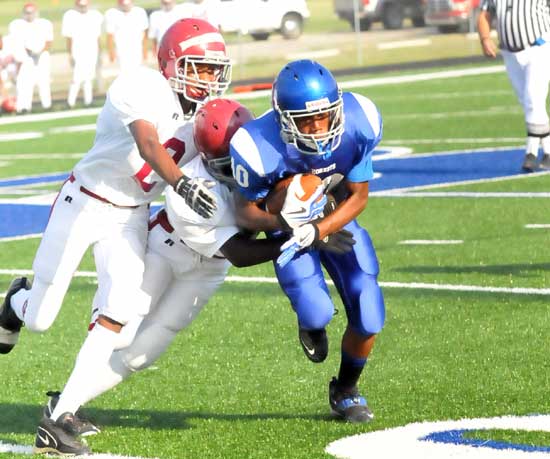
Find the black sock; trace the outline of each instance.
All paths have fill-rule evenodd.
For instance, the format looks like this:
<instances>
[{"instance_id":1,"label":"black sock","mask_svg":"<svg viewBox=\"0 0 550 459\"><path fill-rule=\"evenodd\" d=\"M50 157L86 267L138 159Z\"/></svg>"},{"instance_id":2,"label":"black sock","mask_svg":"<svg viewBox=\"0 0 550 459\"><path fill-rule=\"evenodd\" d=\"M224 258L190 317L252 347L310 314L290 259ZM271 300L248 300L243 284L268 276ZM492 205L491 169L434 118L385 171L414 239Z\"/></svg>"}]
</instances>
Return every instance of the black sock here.
<instances>
[{"instance_id":1,"label":"black sock","mask_svg":"<svg viewBox=\"0 0 550 459\"><path fill-rule=\"evenodd\" d=\"M349 389L356 386L367 360L366 358L362 358L354 357L342 350L341 355L341 362L338 377L338 386L344 389Z\"/></svg>"}]
</instances>

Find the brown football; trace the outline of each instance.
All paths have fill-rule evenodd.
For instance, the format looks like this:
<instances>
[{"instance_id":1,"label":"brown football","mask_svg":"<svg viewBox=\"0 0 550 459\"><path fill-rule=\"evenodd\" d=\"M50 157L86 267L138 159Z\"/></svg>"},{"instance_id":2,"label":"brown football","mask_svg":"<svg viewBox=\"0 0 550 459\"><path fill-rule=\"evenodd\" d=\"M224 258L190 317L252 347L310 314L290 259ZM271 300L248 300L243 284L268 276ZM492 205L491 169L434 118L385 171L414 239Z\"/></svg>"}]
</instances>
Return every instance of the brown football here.
<instances>
[{"instance_id":1,"label":"brown football","mask_svg":"<svg viewBox=\"0 0 550 459\"><path fill-rule=\"evenodd\" d=\"M278 214L281 210L285 200L286 199L287 189L294 176L289 176L277 182L275 186L268 194L265 199L265 205L266 211L272 214ZM304 201L310 198L322 181L318 176L311 174L303 174L300 181L302 191L297 197ZM318 198L322 200L322 195Z\"/></svg>"}]
</instances>

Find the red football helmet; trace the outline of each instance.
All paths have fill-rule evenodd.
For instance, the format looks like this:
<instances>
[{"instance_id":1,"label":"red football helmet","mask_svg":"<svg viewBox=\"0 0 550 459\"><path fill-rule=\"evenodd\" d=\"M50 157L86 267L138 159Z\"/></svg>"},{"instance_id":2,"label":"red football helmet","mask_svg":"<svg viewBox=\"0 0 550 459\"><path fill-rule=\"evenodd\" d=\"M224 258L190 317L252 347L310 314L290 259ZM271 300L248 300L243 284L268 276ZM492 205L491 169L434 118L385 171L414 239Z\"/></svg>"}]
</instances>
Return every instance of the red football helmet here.
<instances>
[{"instance_id":1,"label":"red football helmet","mask_svg":"<svg viewBox=\"0 0 550 459\"><path fill-rule=\"evenodd\" d=\"M214 178L230 184L234 183L231 167L231 159L229 155L229 144L232 137L241 126L255 117L246 107L235 101L227 99L213 99L200 108L196 114L193 129L195 144L201 155L209 172Z\"/></svg>"},{"instance_id":2,"label":"red football helmet","mask_svg":"<svg viewBox=\"0 0 550 459\"><path fill-rule=\"evenodd\" d=\"M13 96L6 96L8 97L4 98L1 104L1 108L4 113L12 113L16 111L16 98Z\"/></svg>"},{"instance_id":3,"label":"red football helmet","mask_svg":"<svg viewBox=\"0 0 550 459\"><path fill-rule=\"evenodd\" d=\"M231 63L226 54L225 42L218 29L206 21L195 18L187 18L176 21L165 33L159 45L158 55L159 69L168 81L174 91L181 94L189 101L202 104L208 99L222 96L227 89L231 78ZM199 65L206 64L214 75L210 79L201 78Z\"/></svg>"}]
</instances>

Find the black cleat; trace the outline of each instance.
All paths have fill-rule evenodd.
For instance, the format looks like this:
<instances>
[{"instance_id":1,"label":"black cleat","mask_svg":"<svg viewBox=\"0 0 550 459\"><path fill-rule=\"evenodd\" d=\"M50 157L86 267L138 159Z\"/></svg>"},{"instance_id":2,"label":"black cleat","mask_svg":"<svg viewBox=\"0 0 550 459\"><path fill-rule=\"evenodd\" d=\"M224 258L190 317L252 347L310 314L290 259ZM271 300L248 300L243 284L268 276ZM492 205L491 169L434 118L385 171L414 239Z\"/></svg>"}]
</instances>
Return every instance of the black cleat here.
<instances>
[{"instance_id":1,"label":"black cleat","mask_svg":"<svg viewBox=\"0 0 550 459\"><path fill-rule=\"evenodd\" d=\"M101 432L100 429L84 416L82 414L80 410L78 410L73 417L71 421L67 421L67 427L74 435L81 436L89 436L97 434ZM49 391L45 394L50 397L50 399L45 407L43 411L43 417L50 418L59 400L61 393L58 391Z\"/></svg>"},{"instance_id":2,"label":"black cleat","mask_svg":"<svg viewBox=\"0 0 550 459\"><path fill-rule=\"evenodd\" d=\"M325 329L307 330L300 327L299 330L299 340L304 352L308 359L316 363L324 362L328 354L328 339Z\"/></svg>"},{"instance_id":3,"label":"black cleat","mask_svg":"<svg viewBox=\"0 0 550 459\"><path fill-rule=\"evenodd\" d=\"M30 289L30 285L25 277L14 279L10 285L6 293L3 304L0 308L0 354L8 354L18 342L19 332L24 323L19 319L13 310L10 303L11 297L21 289Z\"/></svg>"},{"instance_id":4,"label":"black cleat","mask_svg":"<svg viewBox=\"0 0 550 459\"><path fill-rule=\"evenodd\" d=\"M537 168L537 156L533 154L530 153L525 155L525 157L524 161L522 165L522 169L526 172L532 172L536 170Z\"/></svg>"},{"instance_id":5,"label":"black cleat","mask_svg":"<svg viewBox=\"0 0 550 459\"><path fill-rule=\"evenodd\" d=\"M329 385L329 401L333 414L341 418L346 421L353 423L358 423L369 422L375 417L368 407L366 399L359 394L357 387L344 390L339 387L337 379L333 377Z\"/></svg>"},{"instance_id":6,"label":"black cleat","mask_svg":"<svg viewBox=\"0 0 550 459\"><path fill-rule=\"evenodd\" d=\"M43 417L38 427L35 441L34 452L36 454L78 455L85 455L91 452L89 448L79 440L75 434L71 431L69 426L72 424L74 415L68 412L61 415L57 421L54 421L49 418Z\"/></svg>"},{"instance_id":7,"label":"black cleat","mask_svg":"<svg viewBox=\"0 0 550 459\"><path fill-rule=\"evenodd\" d=\"M545 153L538 167L539 167L540 170L550 170L550 153Z\"/></svg>"}]
</instances>

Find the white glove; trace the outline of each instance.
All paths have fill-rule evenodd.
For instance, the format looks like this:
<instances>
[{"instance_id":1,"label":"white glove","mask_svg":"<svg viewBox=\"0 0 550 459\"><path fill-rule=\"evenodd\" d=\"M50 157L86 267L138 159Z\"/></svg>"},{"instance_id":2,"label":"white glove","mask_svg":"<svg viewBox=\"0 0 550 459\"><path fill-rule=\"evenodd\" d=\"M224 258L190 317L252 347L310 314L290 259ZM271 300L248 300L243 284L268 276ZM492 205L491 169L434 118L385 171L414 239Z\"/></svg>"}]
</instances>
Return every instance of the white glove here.
<instances>
[{"instance_id":1,"label":"white glove","mask_svg":"<svg viewBox=\"0 0 550 459\"><path fill-rule=\"evenodd\" d=\"M324 191L324 185L321 183L309 199L302 201L299 197L303 191L300 184L302 174L297 174L292 179L287 189L286 197L279 215L279 219L284 229L287 230L294 229L312 220L322 213L327 200L325 195L318 201L317 201Z\"/></svg>"},{"instance_id":2,"label":"white glove","mask_svg":"<svg viewBox=\"0 0 550 459\"><path fill-rule=\"evenodd\" d=\"M313 223L308 223L293 230L292 237L280 247L281 253L277 259L277 264L282 268L293 258L296 253L310 246L319 240L319 231L317 225Z\"/></svg>"},{"instance_id":3,"label":"white glove","mask_svg":"<svg viewBox=\"0 0 550 459\"><path fill-rule=\"evenodd\" d=\"M194 178L192 179L184 175L174 184L174 190L182 197L183 197L187 205L203 218L210 218L217 208L216 199L215 195L209 190L217 184L213 181L202 178Z\"/></svg>"}]
</instances>

